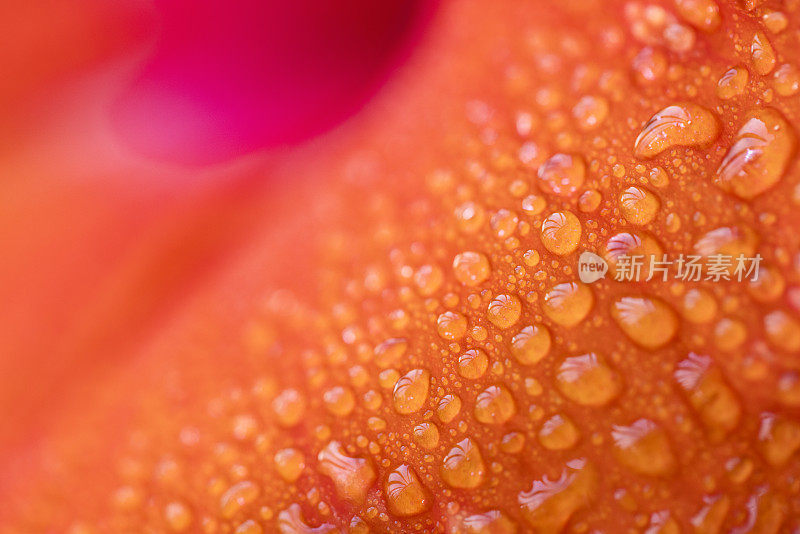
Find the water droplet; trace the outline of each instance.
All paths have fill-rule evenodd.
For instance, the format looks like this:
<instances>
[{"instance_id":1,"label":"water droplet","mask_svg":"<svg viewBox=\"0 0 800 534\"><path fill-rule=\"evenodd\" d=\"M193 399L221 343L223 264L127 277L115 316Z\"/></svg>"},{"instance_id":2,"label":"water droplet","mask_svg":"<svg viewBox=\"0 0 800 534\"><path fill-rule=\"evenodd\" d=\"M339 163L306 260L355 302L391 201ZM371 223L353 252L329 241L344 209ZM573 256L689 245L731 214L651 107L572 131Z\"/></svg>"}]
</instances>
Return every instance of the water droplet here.
<instances>
[{"instance_id":1,"label":"water droplet","mask_svg":"<svg viewBox=\"0 0 800 534\"><path fill-rule=\"evenodd\" d=\"M718 440L738 426L741 414L741 407L733 391L726 383L720 370L712 365L709 357L690 353L687 359L680 362L675 373L675 378L680 385L688 394L690 404L697 412L702 421L710 431L714 440Z\"/></svg>"},{"instance_id":2,"label":"water droplet","mask_svg":"<svg viewBox=\"0 0 800 534\"><path fill-rule=\"evenodd\" d=\"M618 460L627 467L640 474L655 476L664 476L673 472L676 466L676 461L672 451L666 434L663 429L648 419L640 419L628 426L615 425L611 434L614 441L614 450Z\"/></svg>"},{"instance_id":3,"label":"water droplet","mask_svg":"<svg viewBox=\"0 0 800 534\"><path fill-rule=\"evenodd\" d=\"M716 315L718 306L713 296L705 289L694 288L687 291L684 296L682 302L682 307L683 317L688 321L699 324L706 323L712 320Z\"/></svg>"},{"instance_id":4,"label":"water droplet","mask_svg":"<svg viewBox=\"0 0 800 534\"><path fill-rule=\"evenodd\" d=\"M585 180L586 166L582 156L558 153L546 160L539 168L537 173L541 189L547 193L565 197L574 195L582 186Z\"/></svg>"},{"instance_id":5,"label":"water droplet","mask_svg":"<svg viewBox=\"0 0 800 534\"><path fill-rule=\"evenodd\" d=\"M800 424L793 420L770 413L763 413L761 417L761 422L758 434L759 448L764 458L771 466L778 467L785 465L800 447Z\"/></svg>"},{"instance_id":6,"label":"water droplet","mask_svg":"<svg viewBox=\"0 0 800 534\"><path fill-rule=\"evenodd\" d=\"M676 0L676 6L681 17L697 28L707 32L711 32L718 28L721 22L718 6L714 0Z\"/></svg>"},{"instance_id":7,"label":"water droplet","mask_svg":"<svg viewBox=\"0 0 800 534\"><path fill-rule=\"evenodd\" d=\"M603 252L603 256L609 264L609 270L612 276L616 276L617 270L617 265L621 256L644 256L643 267L642 272L649 275L650 263L650 258L655 257L659 262L662 258L663 251L657 240L645 232L621 232L611 237L607 242Z\"/></svg>"},{"instance_id":8,"label":"water droplet","mask_svg":"<svg viewBox=\"0 0 800 534\"><path fill-rule=\"evenodd\" d=\"M506 329L516 324L520 317L522 309L521 302L516 296L507 294L500 294L493 299L488 306L487 313L487 317L492 324L502 329Z\"/></svg>"},{"instance_id":9,"label":"water droplet","mask_svg":"<svg viewBox=\"0 0 800 534\"><path fill-rule=\"evenodd\" d=\"M513 521L500 511L496 510L492 510L484 513L470 515L463 518L458 526L450 533L455 534L516 534L517 528Z\"/></svg>"},{"instance_id":10,"label":"water droplet","mask_svg":"<svg viewBox=\"0 0 800 534\"><path fill-rule=\"evenodd\" d=\"M612 317L627 336L635 343L645 348L653 350L664 346L674 337L678 329L678 320L674 311L665 303L659 299L652 297L623 297L614 302L611 311Z\"/></svg>"},{"instance_id":11,"label":"water droplet","mask_svg":"<svg viewBox=\"0 0 800 534\"><path fill-rule=\"evenodd\" d=\"M563 395L572 401L585 406L602 406L609 403L618 396L621 391L621 382L619 376L605 361L601 356L595 353L588 353L578 356L565 358L558 368L556 379L556 384Z\"/></svg>"},{"instance_id":12,"label":"water droplet","mask_svg":"<svg viewBox=\"0 0 800 534\"><path fill-rule=\"evenodd\" d=\"M301 507L297 504L292 504L285 510L281 511L278 515L277 523L280 534L331 534L337 530L333 525L325 523L317 527L313 527L307 523L303 517Z\"/></svg>"},{"instance_id":13,"label":"water droplet","mask_svg":"<svg viewBox=\"0 0 800 534\"><path fill-rule=\"evenodd\" d=\"M515 213L506 209L500 209L491 216L490 223L491 227L499 238L506 238L511 236L515 231L519 222L519 220Z\"/></svg>"},{"instance_id":14,"label":"water droplet","mask_svg":"<svg viewBox=\"0 0 800 534\"><path fill-rule=\"evenodd\" d=\"M220 498L220 509L222 517L228 519L232 518L241 510L255 501L260 493L260 489L254 482L248 481L241 481L231 486L228 490L224 492Z\"/></svg>"},{"instance_id":15,"label":"water droplet","mask_svg":"<svg viewBox=\"0 0 800 534\"><path fill-rule=\"evenodd\" d=\"M486 424L502 424L509 420L514 414L516 410L514 399L509 390L504 385L494 385L488 387L478 394L474 410L475 418L480 422Z\"/></svg>"},{"instance_id":16,"label":"water droplet","mask_svg":"<svg viewBox=\"0 0 800 534\"><path fill-rule=\"evenodd\" d=\"M319 472L331 478L339 495L343 498L359 504L363 504L370 486L376 480L376 475L369 459L348 456L343 446L338 441L332 441L318 454Z\"/></svg>"},{"instance_id":17,"label":"water droplet","mask_svg":"<svg viewBox=\"0 0 800 534\"><path fill-rule=\"evenodd\" d=\"M732 68L725 72L720 78L717 85L717 96L723 99L729 99L741 95L744 91L747 85L749 78L749 71L744 67L741 66Z\"/></svg>"},{"instance_id":18,"label":"water droplet","mask_svg":"<svg viewBox=\"0 0 800 534\"><path fill-rule=\"evenodd\" d=\"M580 242L582 231L581 223L575 215L569 211L563 211L551 214L543 221L541 229L541 239L543 244L548 251L558 255L566 255L574 252L577 248Z\"/></svg>"},{"instance_id":19,"label":"water droplet","mask_svg":"<svg viewBox=\"0 0 800 534\"><path fill-rule=\"evenodd\" d=\"M469 201L462 204L456 208L455 213L458 224L461 230L469 234L477 232L482 226L485 221L485 210L477 203Z\"/></svg>"},{"instance_id":20,"label":"water droplet","mask_svg":"<svg viewBox=\"0 0 800 534\"><path fill-rule=\"evenodd\" d=\"M714 116L709 110L694 104L682 104L668 106L651 117L642 130L636 140L634 149L636 157L645 158L651 158L670 148L678 146L701 147L709 144L717 138L719 131L719 127Z\"/></svg>"},{"instance_id":21,"label":"water droplet","mask_svg":"<svg viewBox=\"0 0 800 534\"><path fill-rule=\"evenodd\" d=\"M424 422L415 426L413 430L413 434L415 442L422 447L429 450L433 449L439 444L439 431L435 424L428 422Z\"/></svg>"},{"instance_id":22,"label":"water droplet","mask_svg":"<svg viewBox=\"0 0 800 534\"><path fill-rule=\"evenodd\" d=\"M681 528L672 516L669 511L655 512L651 516L650 525L644 534L681 534Z\"/></svg>"},{"instance_id":23,"label":"water droplet","mask_svg":"<svg viewBox=\"0 0 800 534\"><path fill-rule=\"evenodd\" d=\"M704 498L704 505L699 512L692 517L690 521L696 534L716 534L722 531L722 527L730 508L730 499L725 495L718 495Z\"/></svg>"},{"instance_id":24,"label":"water droplet","mask_svg":"<svg viewBox=\"0 0 800 534\"><path fill-rule=\"evenodd\" d=\"M662 78L667 71L668 63L667 59L664 53L657 49L650 47L644 47L633 59L632 66L636 80L641 84L644 85L654 82Z\"/></svg>"},{"instance_id":25,"label":"water droplet","mask_svg":"<svg viewBox=\"0 0 800 534\"><path fill-rule=\"evenodd\" d=\"M388 508L393 515L405 517L419 514L430 508L432 500L430 496L423 486L416 474L408 465L402 464L396 468L388 475L385 486Z\"/></svg>"},{"instance_id":26,"label":"water droplet","mask_svg":"<svg viewBox=\"0 0 800 534\"><path fill-rule=\"evenodd\" d=\"M756 234L749 228L745 226L727 226L714 229L702 235L696 242L693 248L696 253L702 256L723 255L735 258L742 254L747 258L755 256L756 247L758 242Z\"/></svg>"},{"instance_id":27,"label":"water droplet","mask_svg":"<svg viewBox=\"0 0 800 534\"><path fill-rule=\"evenodd\" d=\"M769 74L775 66L776 60L775 52L771 44L765 34L759 31L754 36L751 45L750 50L753 68L758 74L763 75Z\"/></svg>"},{"instance_id":28,"label":"water droplet","mask_svg":"<svg viewBox=\"0 0 800 534\"><path fill-rule=\"evenodd\" d=\"M437 331L441 338L453 341L460 339L466 334L467 326L467 320L465 316L459 313L451 311L447 311L439 315L437 319Z\"/></svg>"},{"instance_id":29,"label":"water droplet","mask_svg":"<svg viewBox=\"0 0 800 534\"><path fill-rule=\"evenodd\" d=\"M543 359L549 352L551 344L551 336L549 331L543 324L538 324L525 327L511 339L511 352L518 362L524 365L532 365L537 363Z\"/></svg>"},{"instance_id":30,"label":"water droplet","mask_svg":"<svg viewBox=\"0 0 800 534\"><path fill-rule=\"evenodd\" d=\"M287 448L279 451L275 454L274 460L276 469L281 477L288 482L295 482L300 476L305 468L305 459L303 454L299 450L292 448Z\"/></svg>"},{"instance_id":31,"label":"water droplet","mask_svg":"<svg viewBox=\"0 0 800 534\"><path fill-rule=\"evenodd\" d=\"M247 520L242 523L238 526L234 532L234 534L263 534L263 528L254 520Z\"/></svg>"},{"instance_id":32,"label":"water droplet","mask_svg":"<svg viewBox=\"0 0 800 534\"><path fill-rule=\"evenodd\" d=\"M305 412L306 403L304 398L296 389L286 389L275 398L272 403L272 407L281 425L287 427L293 426L300 422Z\"/></svg>"},{"instance_id":33,"label":"water droplet","mask_svg":"<svg viewBox=\"0 0 800 534\"><path fill-rule=\"evenodd\" d=\"M353 393L350 389L339 386L336 386L324 392L323 397L323 401L326 407L331 414L342 417L349 415L355 407L355 398Z\"/></svg>"},{"instance_id":34,"label":"water droplet","mask_svg":"<svg viewBox=\"0 0 800 534\"><path fill-rule=\"evenodd\" d=\"M550 450L565 450L573 448L578 442L580 435L577 427L566 415L556 414L544 422L538 434L538 438L543 447Z\"/></svg>"},{"instance_id":35,"label":"water droplet","mask_svg":"<svg viewBox=\"0 0 800 534\"><path fill-rule=\"evenodd\" d=\"M594 298L591 290L587 285L576 282L566 282L554 286L545 296L543 308L546 316L560 326L573 327L585 319L591 310L594 302Z\"/></svg>"},{"instance_id":36,"label":"water droplet","mask_svg":"<svg viewBox=\"0 0 800 534\"><path fill-rule=\"evenodd\" d=\"M738 132L730 149L724 158L717 172L715 182L719 187L744 199L750 199L768 190L777 184L788 167L795 146L795 136L791 127L778 112L770 109L764 109L748 114L745 122Z\"/></svg>"},{"instance_id":37,"label":"water droplet","mask_svg":"<svg viewBox=\"0 0 800 534\"><path fill-rule=\"evenodd\" d=\"M447 394L440 400L437 406L437 414L440 420L444 423L449 423L459 414L462 404L459 397L451 394Z\"/></svg>"},{"instance_id":38,"label":"water droplet","mask_svg":"<svg viewBox=\"0 0 800 534\"><path fill-rule=\"evenodd\" d=\"M746 339L748 334L746 326L740 320L729 318L722 318L716 324L714 328L714 340L716 345L720 350L727 351L732 351L739 347Z\"/></svg>"},{"instance_id":39,"label":"water droplet","mask_svg":"<svg viewBox=\"0 0 800 534\"><path fill-rule=\"evenodd\" d=\"M419 369L414 369L399 379L394 386L393 395L394 409L401 414L410 414L419 411L423 406L427 400L430 383L430 374L427 370Z\"/></svg>"},{"instance_id":40,"label":"water droplet","mask_svg":"<svg viewBox=\"0 0 800 534\"><path fill-rule=\"evenodd\" d=\"M577 122L580 129L584 131L590 131L599 127L606 119L609 113L609 103L604 97L588 95L581 98L572 109L572 113Z\"/></svg>"},{"instance_id":41,"label":"water droplet","mask_svg":"<svg viewBox=\"0 0 800 534\"><path fill-rule=\"evenodd\" d=\"M773 86L778 94L785 97L793 96L800 91L800 72L794 65L786 63L777 68L773 74Z\"/></svg>"},{"instance_id":42,"label":"water droplet","mask_svg":"<svg viewBox=\"0 0 800 534\"><path fill-rule=\"evenodd\" d=\"M400 338L389 338L376 346L374 352L376 365L381 368L388 368L400 363L408 348L408 343L406 339Z\"/></svg>"},{"instance_id":43,"label":"water droplet","mask_svg":"<svg viewBox=\"0 0 800 534\"><path fill-rule=\"evenodd\" d=\"M465 438L453 447L444 458L441 470L442 479L450 486L456 488L470 489L478 486L482 483L485 473L485 465L480 451L475 443L469 438Z\"/></svg>"},{"instance_id":44,"label":"water droplet","mask_svg":"<svg viewBox=\"0 0 800 534\"><path fill-rule=\"evenodd\" d=\"M488 358L485 352L480 349L469 349L459 357L458 366L459 373L462 377L470 379L477 379L484 375L488 367Z\"/></svg>"},{"instance_id":45,"label":"water droplet","mask_svg":"<svg viewBox=\"0 0 800 534\"><path fill-rule=\"evenodd\" d=\"M524 435L518 432L512 432L503 436L500 446L502 451L511 454L515 454L521 452L524 446L525 440Z\"/></svg>"},{"instance_id":46,"label":"water droplet","mask_svg":"<svg viewBox=\"0 0 800 534\"><path fill-rule=\"evenodd\" d=\"M172 502L167 504L164 510L164 517L168 526L172 531L179 532L184 532L190 527L192 520L192 514L188 507L179 502Z\"/></svg>"},{"instance_id":47,"label":"water droplet","mask_svg":"<svg viewBox=\"0 0 800 534\"><path fill-rule=\"evenodd\" d=\"M578 200L578 206L580 210L585 213L589 213L595 211L599 206L602 200L602 195L596 190L590 189L581 194Z\"/></svg>"},{"instance_id":48,"label":"water droplet","mask_svg":"<svg viewBox=\"0 0 800 534\"><path fill-rule=\"evenodd\" d=\"M763 320L765 332L770 343L775 347L781 350L791 353L797 353L800 349L800 321L781 310L775 310L765 315Z\"/></svg>"},{"instance_id":49,"label":"water droplet","mask_svg":"<svg viewBox=\"0 0 800 534\"><path fill-rule=\"evenodd\" d=\"M546 476L539 480L534 481L531 489L518 493L518 501L524 518L532 528L534 532L549 533L558 533L562 532L573 515L579 510L588 506L596 491L597 483L597 474L595 468L585 460L573 460L567 464L559 479L551 481Z\"/></svg>"},{"instance_id":50,"label":"water droplet","mask_svg":"<svg viewBox=\"0 0 800 534\"><path fill-rule=\"evenodd\" d=\"M786 287L785 279L777 269L769 265L765 265L762 263L759 269L758 276L748 282L748 293L756 300L763 303L775 301L783 295Z\"/></svg>"},{"instance_id":51,"label":"water droplet","mask_svg":"<svg viewBox=\"0 0 800 534\"><path fill-rule=\"evenodd\" d=\"M645 225L651 222L655 217L659 209L660 205L658 198L650 192L643 188L635 186L630 186L621 193L619 203L621 212L624 218L630 223L636 225Z\"/></svg>"},{"instance_id":52,"label":"water droplet","mask_svg":"<svg viewBox=\"0 0 800 534\"><path fill-rule=\"evenodd\" d=\"M491 273L491 268L485 255L477 252L467 251L459 254L454 258L453 265L454 273L457 280L468 287L475 287L488 279Z\"/></svg>"},{"instance_id":53,"label":"water droplet","mask_svg":"<svg viewBox=\"0 0 800 534\"><path fill-rule=\"evenodd\" d=\"M440 267L432 265L423 265L414 273L414 282L420 295L425 296L429 296L435 293L442 285L444 278L444 274Z\"/></svg>"}]
</instances>

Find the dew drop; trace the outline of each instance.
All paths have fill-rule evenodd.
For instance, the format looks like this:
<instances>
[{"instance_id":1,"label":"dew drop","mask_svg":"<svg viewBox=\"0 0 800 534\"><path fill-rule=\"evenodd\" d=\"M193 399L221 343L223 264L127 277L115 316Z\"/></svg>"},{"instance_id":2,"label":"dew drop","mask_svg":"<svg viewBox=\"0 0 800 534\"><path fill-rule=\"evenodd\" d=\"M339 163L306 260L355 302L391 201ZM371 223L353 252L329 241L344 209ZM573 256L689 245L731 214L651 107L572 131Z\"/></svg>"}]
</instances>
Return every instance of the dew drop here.
<instances>
[{"instance_id":1,"label":"dew drop","mask_svg":"<svg viewBox=\"0 0 800 534\"><path fill-rule=\"evenodd\" d=\"M480 451L475 443L469 438L465 438L452 447L443 460L441 471L442 479L450 486L456 488L470 489L479 486L483 481L485 473L485 465Z\"/></svg>"},{"instance_id":2,"label":"dew drop","mask_svg":"<svg viewBox=\"0 0 800 534\"><path fill-rule=\"evenodd\" d=\"M559 479L550 481L546 476L539 480L534 481L531 489L518 493L518 501L523 517L532 528L534 532L549 533L558 533L563 532L567 524L576 512L589 505L596 491L598 482L595 468L584 459L570 461L563 471Z\"/></svg>"},{"instance_id":3,"label":"dew drop","mask_svg":"<svg viewBox=\"0 0 800 534\"><path fill-rule=\"evenodd\" d=\"M725 72L718 81L717 86L717 97L724 99L730 99L740 95L745 91L749 78L749 71L744 67L741 66L732 68Z\"/></svg>"},{"instance_id":4,"label":"dew drop","mask_svg":"<svg viewBox=\"0 0 800 534\"><path fill-rule=\"evenodd\" d=\"M581 98L572 109L572 113L577 122L579 128L584 131L589 131L597 129L606 119L609 114L609 103L604 97L588 95Z\"/></svg>"},{"instance_id":5,"label":"dew drop","mask_svg":"<svg viewBox=\"0 0 800 534\"><path fill-rule=\"evenodd\" d=\"M477 379L484 375L488 367L488 358L485 352L480 349L469 349L459 357L458 366L459 373L462 377L470 379Z\"/></svg>"},{"instance_id":6,"label":"dew drop","mask_svg":"<svg viewBox=\"0 0 800 534\"><path fill-rule=\"evenodd\" d=\"M558 153L546 160L539 168L537 173L541 189L547 193L565 197L573 196L583 185L586 173L586 166L582 156Z\"/></svg>"},{"instance_id":7,"label":"dew drop","mask_svg":"<svg viewBox=\"0 0 800 534\"><path fill-rule=\"evenodd\" d=\"M390 338L377 345L374 350L375 362L378 367L385 369L400 363L408 348L408 343L406 339L400 338Z\"/></svg>"},{"instance_id":8,"label":"dew drop","mask_svg":"<svg viewBox=\"0 0 800 534\"><path fill-rule=\"evenodd\" d=\"M502 329L506 329L516 324L520 317L522 308L519 298L513 295L505 294L500 294L489 303L487 311L487 317L492 324Z\"/></svg>"},{"instance_id":9,"label":"dew drop","mask_svg":"<svg viewBox=\"0 0 800 534\"><path fill-rule=\"evenodd\" d=\"M670 148L678 146L695 147L700 147L708 145L716 139L719 133L719 127L713 114L705 108L694 104L669 105L651 117L642 130L635 142L635 155L640 158L651 158Z\"/></svg>"},{"instance_id":10,"label":"dew drop","mask_svg":"<svg viewBox=\"0 0 800 534\"><path fill-rule=\"evenodd\" d=\"M369 460L364 458L352 457L346 454L344 447L338 441L332 441L318 454L319 472L331 478L339 495L343 498L363 505L369 488L376 478L376 474Z\"/></svg>"},{"instance_id":11,"label":"dew drop","mask_svg":"<svg viewBox=\"0 0 800 534\"><path fill-rule=\"evenodd\" d=\"M184 532L191 526L192 518L192 513L185 505L179 502L171 502L164 507L164 517L170 529L175 532Z\"/></svg>"},{"instance_id":12,"label":"dew drop","mask_svg":"<svg viewBox=\"0 0 800 534\"><path fill-rule=\"evenodd\" d=\"M568 357L564 359L558 368L556 378L556 384L560 392L570 400L584 406L603 406L608 404L618 396L621 391L621 382L617 373L606 363L604 358L595 353L589 353L578 356Z\"/></svg>"},{"instance_id":13,"label":"dew drop","mask_svg":"<svg viewBox=\"0 0 800 534\"><path fill-rule=\"evenodd\" d=\"M676 380L683 389L687 392L690 404L695 409L703 423L711 431L713 439L718 440L737 427L741 414L741 407L733 391L726 383L720 370L712 365L709 357L690 353L688 357L679 363L675 375Z\"/></svg>"},{"instance_id":14,"label":"dew drop","mask_svg":"<svg viewBox=\"0 0 800 534\"><path fill-rule=\"evenodd\" d=\"M260 493L259 487L253 482L245 480L237 483L231 486L228 490L224 492L220 498L220 511L223 518L229 519L235 516L241 510L255 501Z\"/></svg>"},{"instance_id":15,"label":"dew drop","mask_svg":"<svg viewBox=\"0 0 800 534\"><path fill-rule=\"evenodd\" d=\"M714 319L716 315L718 306L713 296L707 290L703 289L694 288L687 291L683 297L682 302L682 313L684 318L693 323L699 324L706 323Z\"/></svg>"},{"instance_id":16,"label":"dew drop","mask_svg":"<svg viewBox=\"0 0 800 534\"><path fill-rule=\"evenodd\" d=\"M272 402L272 407L278 419L278 421L282 426L289 427L293 426L299 423L305 412L306 403L304 398L296 389L286 389L279 394Z\"/></svg>"},{"instance_id":17,"label":"dew drop","mask_svg":"<svg viewBox=\"0 0 800 534\"><path fill-rule=\"evenodd\" d=\"M659 209L660 204L658 198L650 192L640 187L634 186L630 186L621 193L619 201L620 210L624 218L630 223L636 225L645 225L651 222L655 217Z\"/></svg>"},{"instance_id":18,"label":"dew drop","mask_svg":"<svg viewBox=\"0 0 800 534\"><path fill-rule=\"evenodd\" d=\"M385 493L389 510L393 515L404 517L412 516L422 513L430 508L432 500L429 494L425 489L414 471L407 464L402 464L389 473L385 485Z\"/></svg>"},{"instance_id":19,"label":"dew drop","mask_svg":"<svg viewBox=\"0 0 800 534\"><path fill-rule=\"evenodd\" d=\"M545 295L543 308L546 316L560 326L569 327L575 326L585 319L591 310L594 302L594 298L591 290L587 285L576 282L567 282L556 285Z\"/></svg>"},{"instance_id":20,"label":"dew drop","mask_svg":"<svg viewBox=\"0 0 800 534\"><path fill-rule=\"evenodd\" d=\"M454 341L460 339L466 334L467 326L467 320L465 316L459 313L451 311L446 311L438 316L437 321L437 330L439 335L444 339Z\"/></svg>"},{"instance_id":21,"label":"dew drop","mask_svg":"<svg viewBox=\"0 0 800 534\"><path fill-rule=\"evenodd\" d=\"M549 352L551 345L551 336L549 331L543 324L538 324L525 327L511 339L511 353L520 364L527 365L532 365L537 363L543 359Z\"/></svg>"},{"instance_id":22,"label":"dew drop","mask_svg":"<svg viewBox=\"0 0 800 534\"><path fill-rule=\"evenodd\" d=\"M450 423L460 412L462 403L459 397L451 394L447 394L440 400L437 406L437 414L440 420L444 423Z\"/></svg>"},{"instance_id":23,"label":"dew drop","mask_svg":"<svg viewBox=\"0 0 800 534\"><path fill-rule=\"evenodd\" d=\"M496 510L491 510L480 514L474 514L463 518L452 534L516 534L517 528L513 521L500 511Z\"/></svg>"},{"instance_id":24,"label":"dew drop","mask_svg":"<svg viewBox=\"0 0 800 534\"><path fill-rule=\"evenodd\" d=\"M487 387L477 395L474 411L475 417L479 422L486 424L502 424L508 421L514 414L516 410L514 399L509 390L504 385L495 385Z\"/></svg>"},{"instance_id":25,"label":"dew drop","mask_svg":"<svg viewBox=\"0 0 800 534\"><path fill-rule=\"evenodd\" d=\"M328 411L333 415L341 417L349 415L353 410L355 406L355 397L353 393L350 389L339 386L336 386L323 393L323 401Z\"/></svg>"},{"instance_id":26,"label":"dew drop","mask_svg":"<svg viewBox=\"0 0 800 534\"><path fill-rule=\"evenodd\" d=\"M475 287L488 279L491 273L491 268L488 260L485 255L477 252L467 251L456 255L453 262L453 268L456 279L461 283L469 287Z\"/></svg>"},{"instance_id":27,"label":"dew drop","mask_svg":"<svg viewBox=\"0 0 800 534\"><path fill-rule=\"evenodd\" d=\"M775 52L771 44L766 36L763 32L757 32L753 38L750 49L752 64L755 71L762 76L770 73L774 67L776 62Z\"/></svg>"},{"instance_id":28,"label":"dew drop","mask_svg":"<svg viewBox=\"0 0 800 534\"><path fill-rule=\"evenodd\" d=\"M648 419L640 419L628 426L614 425L612 433L616 457L623 465L640 474L654 476L665 476L673 472L676 466L676 462L667 436L663 429Z\"/></svg>"},{"instance_id":29,"label":"dew drop","mask_svg":"<svg viewBox=\"0 0 800 534\"><path fill-rule=\"evenodd\" d=\"M678 320L674 311L665 303L659 299L648 297L623 297L614 302L611 311L612 316L618 325L633 342L647 349L654 350L664 346L676 335L678 328Z\"/></svg>"},{"instance_id":30,"label":"dew drop","mask_svg":"<svg viewBox=\"0 0 800 534\"><path fill-rule=\"evenodd\" d=\"M432 450L439 444L439 431L435 424L428 422L424 422L415 426L413 430L413 436L416 443L425 449Z\"/></svg>"},{"instance_id":31,"label":"dew drop","mask_svg":"<svg viewBox=\"0 0 800 534\"><path fill-rule=\"evenodd\" d=\"M541 229L541 239L543 244L548 251L558 255L566 255L574 252L577 248L580 242L582 231L581 223L575 215L569 211L554 212L543 221Z\"/></svg>"},{"instance_id":32,"label":"dew drop","mask_svg":"<svg viewBox=\"0 0 800 534\"><path fill-rule=\"evenodd\" d=\"M776 110L764 109L748 114L744 123L737 133L733 143L716 173L715 183L721 188L744 199L750 199L774 187L779 181L790 163L795 144L795 135L791 127Z\"/></svg>"},{"instance_id":33,"label":"dew drop","mask_svg":"<svg viewBox=\"0 0 800 534\"><path fill-rule=\"evenodd\" d=\"M305 459L303 454L299 450L292 448L279 450L275 455L274 460L276 469L281 477L288 482L295 482L300 476L305 468Z\"/></svg>"},{"instance_id":34,"label":"dew drop","mask_svg":"<svg viewBox=\"0 0 800 534\"><path fill-rule=\"evenodd\" d=\"M395 410L400 414L410 414L419 411L423 406L427 400L430 384L430 374L427 370L419 369L415 369L402 376L396 383L393 390L393 401Z\"/></svg>"},{"instance_id":35,"label":"dew drop","mask_svg":"<svg viewBox=\"0 0 800 534\"><path fill-rule=\"evenodd\" d=\"M579 440L580 434L575 424L566 415L557 414L545 421L538 433L538 439L542 446L549 450L567 450L573 448Z\"/></svg>"},{"instance_id":36,"label":"dew drop","mask_svg":"<svg viewBox=\"0 0 800 534\"><path fill-rule=\"evenodd\" d=\"M765 460L774 467L780 467L786 464L789 460L800 447L800 424L793 420L770 413L762 413L758 436L759 448Z\"/></svg>"}]
</instances>

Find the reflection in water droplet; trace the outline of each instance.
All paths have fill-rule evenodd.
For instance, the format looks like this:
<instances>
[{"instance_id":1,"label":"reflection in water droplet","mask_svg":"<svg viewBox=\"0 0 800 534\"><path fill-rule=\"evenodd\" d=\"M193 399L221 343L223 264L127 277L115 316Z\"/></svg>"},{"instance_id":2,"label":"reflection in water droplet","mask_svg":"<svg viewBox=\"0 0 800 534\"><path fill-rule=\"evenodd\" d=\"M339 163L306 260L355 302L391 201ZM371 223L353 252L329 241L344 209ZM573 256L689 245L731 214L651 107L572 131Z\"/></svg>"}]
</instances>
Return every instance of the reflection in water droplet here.
<instances>
[{"instance_id":1,"label":"reflection in water droplet","mask_svg":"<svg viewBox=\"0 0 800 534\"><path fill-rule=\"evenodd\" d=\"M480 452L476 444L469 438L465 438L453 447L444 458L441 470L442 479L449 485L455 488L461 488L468 489L477 487L482 483L485 473L485 466Z\"/></svg>"},{"instance_id":2,"label":"reflection in water droplet","mask_svg":"<svg viewBox=\"0 0 800 534\"><path fill-rule=\"evenodd\" d=\"M642 158L651 158L670 148L678 146L701 147L709 144L715 140L719 133L719 127L713 114L703 107L693 104L681 104L668 106L651 117L642 130L635 142L635 156Z\"/></svg>"},{"instance_id":3,"label":"reflection in water droplet","mask_svg":"<svg viewBox=\"0 0 800 534\"><path fill-rule=\"evenodd\" d=\"M791 127L778 112L770 109L764 109L749 114L736 136L732 145L717 171L715 182L719 187L744 199L750 199L774 187L780 180L787 168L794 151L795 135Z\"/></svg>"},{"instance_id":4,"label":"reflection in water droplet","mask_svg":"<svg viewBox=\"0 0 800 534\"><path fill-rule=\"evenodd\" d=\"M602 406L609 403L621 393L621 383L618 375L605 361L602 357L595 353L588 353L583 355L565 358L557 370L556 383L562 394L572 401L585 406Z\"/></svg>"}]
</instances>

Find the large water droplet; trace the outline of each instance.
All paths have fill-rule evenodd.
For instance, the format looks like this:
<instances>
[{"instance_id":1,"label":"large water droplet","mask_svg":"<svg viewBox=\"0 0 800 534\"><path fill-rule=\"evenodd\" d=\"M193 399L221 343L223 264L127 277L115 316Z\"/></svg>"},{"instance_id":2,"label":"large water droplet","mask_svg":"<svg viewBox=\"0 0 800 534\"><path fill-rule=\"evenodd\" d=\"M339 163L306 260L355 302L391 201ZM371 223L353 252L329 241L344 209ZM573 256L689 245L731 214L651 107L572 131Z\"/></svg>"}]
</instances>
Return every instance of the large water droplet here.
<instances>
[{"instance_id":1,"label":"large water droplet","mask_svg":"<svg viewBox=\"0 0 800 534\"><path fill-rule=\"evenodd\" d=\"M791 127L776 110L765 109L750 113L734 139L733 144L723 160L717 172L715 182L719 187L744 199L750 199L774 187L780 180L789 165L795 147L795 135Z\"/></svg>"},{"instance_id":2,"label":"large water droplet","mask_svg":"<svg viewBox=\"0 0 800 534\"><path fill-rule=\"evenodd\" d=\"M465 438L453 447L444 458L441 470L442 479L449 485L456 488L463 488L468 489L477 487L482 483L485 472L485 465L480 451L475 443L469 438Z\"/></svg>"},{"instance_id":3,"label":"large water droplet","mask_svg":"<svg viewBox=\"0 0 800 534\"><path fill-rule=\"evenodd\" d=\"M651 158L670 148L677 146L700 147L708 145L718 137L719 129L716 119L710 111L700 106L693 104L682 104L668 106L657 113L647 122L636 140L634 149L636 157L645 158Z\"/></svg>"}]
</instances>

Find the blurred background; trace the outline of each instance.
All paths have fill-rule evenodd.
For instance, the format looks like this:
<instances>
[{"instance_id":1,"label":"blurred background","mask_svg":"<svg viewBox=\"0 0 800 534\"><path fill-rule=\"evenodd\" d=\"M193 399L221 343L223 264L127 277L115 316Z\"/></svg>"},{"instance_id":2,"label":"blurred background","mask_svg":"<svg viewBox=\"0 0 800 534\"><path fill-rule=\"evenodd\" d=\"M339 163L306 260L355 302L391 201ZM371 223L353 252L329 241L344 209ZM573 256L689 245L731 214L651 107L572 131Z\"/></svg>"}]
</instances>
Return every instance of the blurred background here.
<instances>
[{"instance_id":1,"label":"blurred background","mask_svg":"<svg viewBox=\"0 0 800 534\"><path fill-rule=\"evenodd\" d=\"M308 144L318 143L358 113L411 54L436 6L426 0L297 0L292 2L189 0L6 0L0 8L0 72L0 245L0 402L6 411L0 422L0 450L21 449L40 430L49 405L75 387L77 378L125 353L121 348L136 341L226 257L227 252L245 237L254 209L264 210L264 198L275 197L276 221L280 221L280 197L292 184L271 183L269 170Z\"/></svg>"}]
</instances>

